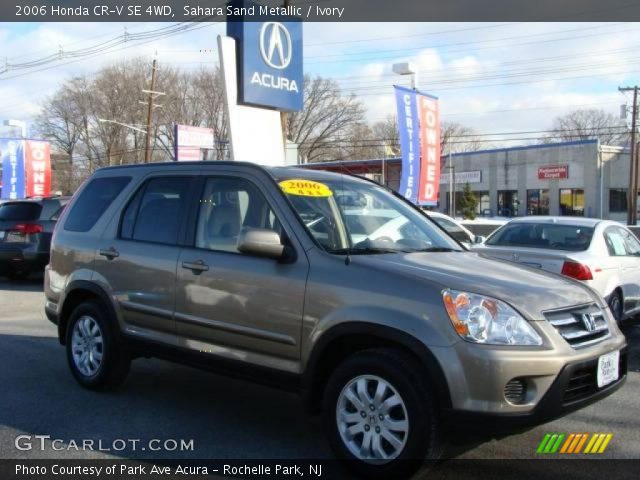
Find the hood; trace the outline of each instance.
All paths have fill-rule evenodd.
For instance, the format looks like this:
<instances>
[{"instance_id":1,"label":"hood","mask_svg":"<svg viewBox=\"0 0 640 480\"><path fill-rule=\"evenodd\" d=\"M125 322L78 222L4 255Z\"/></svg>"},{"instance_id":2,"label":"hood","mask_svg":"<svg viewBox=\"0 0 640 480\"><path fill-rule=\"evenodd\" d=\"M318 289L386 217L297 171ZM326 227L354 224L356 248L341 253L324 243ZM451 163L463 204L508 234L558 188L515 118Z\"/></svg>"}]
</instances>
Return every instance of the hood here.
<instances>
[{"instance_id":1,"label":"hood","mask_svg":"<svg viewBox=\"0 0 640 480\"><path fill-rule=\"evenodd\" d=\"M579 282L554 274L504 261L484 257L474 252L415 252L417 253L372 255L355 257L358 262L369 263L378 268L426 281L441 289L447 288L490 296L508 303L530 320L542 320L544 311L591 303L601 303L590 289Z\"/></svg>"}]
</instances>

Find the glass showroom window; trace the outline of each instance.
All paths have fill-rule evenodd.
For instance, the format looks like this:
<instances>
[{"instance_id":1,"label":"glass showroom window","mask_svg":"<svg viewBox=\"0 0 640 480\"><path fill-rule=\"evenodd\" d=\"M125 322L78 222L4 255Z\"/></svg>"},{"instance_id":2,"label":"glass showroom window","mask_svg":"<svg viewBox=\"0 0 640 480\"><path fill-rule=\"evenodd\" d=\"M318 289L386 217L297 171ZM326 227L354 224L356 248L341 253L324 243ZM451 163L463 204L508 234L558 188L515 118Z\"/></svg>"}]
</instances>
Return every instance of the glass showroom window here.
<instances>
[{"instance_id":1,"label":"glass showroom window","mask_svg":"<svg viewBox=\"0 0 640 480\"><path fill-rule=\"evenodd\" d=\"M560 214L567 216L584 216L584 189L560 189Z\"/></svg>"},{"instance_id":2,"label":"glass showroom window","mask_svg":"<svg viewBox=\"0 0 640 480\"><path fill-rule=\"evenodd\" d=\"M546 189L541 189L539 190L527 190L527 215L549 215L549 191Z\"/></svg>"},{"instance_id":3,"label":"glass showroom window","mask_svg":"<svg viewBox=\"0 0 640 480\"><path fill-rule=\"evenodd\" d=\"M609 212L627 212L627 189L619 189L613 188L609 190Z\"/></svg>"},{"instance_id":4,"label":"glass showroom window","mask_svg":"<svg viewBox=\"0 0 640 480\"><path fill-rule=\"evenodd\" d=\"M509 217L514 216L518 216L518 206L519 208L518 191L516 190L502 190L498 191L497 210L497 215Z\"/></svg>"}]
</instances>

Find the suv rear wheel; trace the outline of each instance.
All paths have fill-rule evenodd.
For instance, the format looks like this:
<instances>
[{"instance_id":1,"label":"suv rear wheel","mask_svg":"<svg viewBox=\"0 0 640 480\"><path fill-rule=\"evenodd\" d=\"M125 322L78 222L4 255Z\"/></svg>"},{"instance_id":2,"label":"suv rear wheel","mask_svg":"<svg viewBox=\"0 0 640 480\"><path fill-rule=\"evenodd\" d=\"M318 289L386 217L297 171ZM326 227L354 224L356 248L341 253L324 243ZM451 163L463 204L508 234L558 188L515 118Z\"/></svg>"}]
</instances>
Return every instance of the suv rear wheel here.
<instances>
[{"instance_id":1,"label":"suv rear wheel","mask_svg":"<svg viewBox=\"0 0 640 480\"><path fill-rule=\"evenodd\" d=\"M128 373L130 365L130 355L120 348L113 333L104 308L96 302L86 302L77 306L71 315L68 326L66 340L67 360L72 373L78 382L86 388L94 390L101 390L115 387L123 382Z\"/></svg>"},{"instance_id":2,"label":"suv rear wheel","mask_svg":"<svg viewBox=\"0 0 640 480\"><path fill-rule=\"evenodd\" d=\"M442 445L438 437L438 418L428 384L419 365L408 356L394 349L373 349L354 354L341 364L330 377L325 392L323 408L324 422L332 446L338 456L346 460L349 468L366 477L392 478L411 474L427 459L434 459L439 456Z\"/></svg>"}]
</instances>

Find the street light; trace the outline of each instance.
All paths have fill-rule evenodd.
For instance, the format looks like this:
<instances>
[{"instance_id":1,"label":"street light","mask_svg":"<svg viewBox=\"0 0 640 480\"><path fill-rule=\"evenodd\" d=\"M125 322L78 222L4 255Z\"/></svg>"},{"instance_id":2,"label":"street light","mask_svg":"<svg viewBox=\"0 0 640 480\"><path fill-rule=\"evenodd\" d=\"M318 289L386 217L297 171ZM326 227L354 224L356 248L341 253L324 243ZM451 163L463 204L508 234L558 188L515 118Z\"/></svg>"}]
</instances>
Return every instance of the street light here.
<instances>
[{"instance_id":1,"label":"street light","mask_svg":"<svg viewBox=\"0 0 640 480\"><path fill-rule=\"evenodd\" d=\"M102 123L110 123L125 127L146 134L146 130L144 130L133 125L127 124L113 120L99 118L98 121Z\"/></svg>"},{"instance_id":2,"label":"street light","mask_svg":"<svg viewBox=\"0 0 640 480\"><path fill-rule=\"evenodd\" d=\"M400 63L393 63L392 68L393 73L400 75L411 75L411 87L414 91L417 87L417 71L415 67L412 63L408 62L404 62Z\"/></svg>"}]
</instances>

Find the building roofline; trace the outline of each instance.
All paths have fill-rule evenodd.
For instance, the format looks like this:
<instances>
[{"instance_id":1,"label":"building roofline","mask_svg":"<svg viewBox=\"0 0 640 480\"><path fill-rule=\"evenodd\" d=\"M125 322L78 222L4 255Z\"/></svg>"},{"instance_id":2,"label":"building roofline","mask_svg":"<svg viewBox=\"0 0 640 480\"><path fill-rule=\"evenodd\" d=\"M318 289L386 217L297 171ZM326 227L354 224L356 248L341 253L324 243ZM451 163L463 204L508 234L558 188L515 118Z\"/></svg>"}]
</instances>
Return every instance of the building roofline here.
<instances>
[{"instance_id":1,"label":"building roofline","mask_svg":"<svg viewBox=\"0 0 640 480\"><path fill-rule=\"evenodd\" d=\"M595 144L599 143L597 139L582 140L542 144L538 144L522 146L508 147L496 149L476 150L478 151L451 153L452 157L502 152L516 151L545 148ZM374 165L381 164L382 161L393 163L397 163L401 161L401 157L392 157L385 159L375 159L355 160L319 162L311 163L300 165L313 167L318 166L338 166L361 165Z\"/></svg>"}]
</instances>

